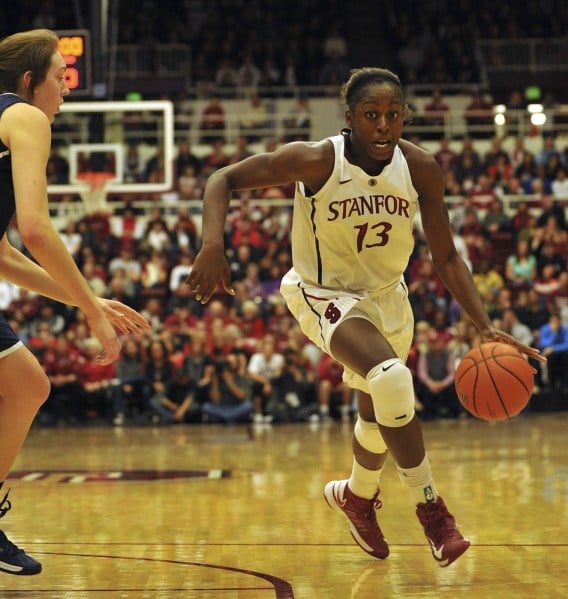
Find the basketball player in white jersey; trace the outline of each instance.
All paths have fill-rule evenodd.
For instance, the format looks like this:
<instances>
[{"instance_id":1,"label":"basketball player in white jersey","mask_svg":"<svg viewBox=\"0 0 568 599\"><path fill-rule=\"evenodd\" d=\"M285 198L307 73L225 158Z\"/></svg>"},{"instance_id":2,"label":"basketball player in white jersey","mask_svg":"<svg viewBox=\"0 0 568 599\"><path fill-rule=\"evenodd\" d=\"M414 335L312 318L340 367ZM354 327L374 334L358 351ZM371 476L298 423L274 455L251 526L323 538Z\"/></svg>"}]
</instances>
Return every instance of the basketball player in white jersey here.
<instances>
[{"instance_id":1,"label":"basketball player in white jersey","mask_svg":"<svg viewBox=\"0 0 568 599\"><path fill-rule=\"evenodd\" d=\"M346 381L358 391L358 415L353 439L354 459L350 479L327 483L324 492L328 504L348 516L352 537L369 555L383 559L390 550L376 519L380 475L389 449L395 461L401 480L408 487L416 503L416 512L439 566L448 566L467 550L470 542L460 534L436 487L425 450L420 423L415 414L411 373L404 363L413 337L413 318L403 277L413 246L413 219L418 208L434 263L445 284L480 331L484 340L507 342L531 357L541 360L537 350L524 345L492 325L473 284L470 273L454 246L444 199L443 175L432 155L399 137L410 115L398 77L384 68L355 69L342 89L347 127L341 134L316 143L292 142L273 152L256 155L214 173L207 182L204 199L202 247L187 281L199 301L207 302L220 281L230 294L230 272L223 248L223 233L231 191L296 182L292 238L293 267L284 277L280 290L308 338L344 365Z\"/></svg>"}]
</instances>

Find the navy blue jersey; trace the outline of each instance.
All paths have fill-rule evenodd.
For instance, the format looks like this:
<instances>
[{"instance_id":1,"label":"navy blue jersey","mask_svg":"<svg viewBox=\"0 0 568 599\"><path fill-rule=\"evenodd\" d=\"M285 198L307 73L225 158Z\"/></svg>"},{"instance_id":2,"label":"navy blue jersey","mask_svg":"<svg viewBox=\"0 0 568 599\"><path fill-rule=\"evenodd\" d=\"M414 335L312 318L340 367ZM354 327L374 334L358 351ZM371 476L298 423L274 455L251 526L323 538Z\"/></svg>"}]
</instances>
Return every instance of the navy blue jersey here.
<instances>
[{"instance_id":1,"label":"navy blue jersey","mask_svg":"<svg viewBox=\"0 0 568 599\"><path fill-rule=\"evenodd\" d=\"M15 211L15 200L12 176L12 168L10 152L8 148L0 140L0 240L3 237ZM16 334L0 314L0 359L23 345ZM20 97L11 93L0 94L0 118L7 107L19 102L26 102Z\"/></svg>"},{"instance_id":2,"label":"navy blue jersey","mask_svg":"<svg viewBox=\"0 0 568 599\"><path fill-rule=\"evenodd\" d=\"M10 152L8 148L0 140L0 239L3 237L15 211L15 202L12 175L12 168ZM25 100L16 94L8 93L0 94L0 118L7 107L19 102L25 102Z\"/></svg>"}]
</instances>

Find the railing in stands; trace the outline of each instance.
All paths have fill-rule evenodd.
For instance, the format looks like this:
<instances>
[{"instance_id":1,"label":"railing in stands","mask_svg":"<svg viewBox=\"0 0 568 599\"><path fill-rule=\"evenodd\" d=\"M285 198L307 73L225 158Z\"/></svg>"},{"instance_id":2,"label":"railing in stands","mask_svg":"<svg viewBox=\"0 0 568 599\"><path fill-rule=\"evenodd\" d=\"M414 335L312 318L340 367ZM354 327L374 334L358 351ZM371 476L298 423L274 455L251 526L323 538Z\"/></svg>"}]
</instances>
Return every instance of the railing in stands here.
<instances>
[{"instance_id":1,"label":"railing in stands","mask_svg":"<svg viewBox=\"0 0 568 599\"><path fill-rule=\"evenodd\" d=\"M552 71L568 71L568 39L564 38L528 38L506 39L480 39L477 43L478 52L480 53L481 63L487 72L496 72L527 71L533 72Z\"/></svg>"},{"instance_id":2,"label":"railing in stands","mask_svg":"<svg viewBox=\"0 0 568 599\"><path fill-rule=\"evenodd\" d=\"M80 202L51 202L50 207L50 214L56 226L62 229L69 220L77 222L86 215L85 205ZM202 200L181 200L171 198L160 203L164 217L174 221L180 208L187 209L196 223L199 233L201 229L201 213L203 205ZM528 202L529 210L538 216L540 210L539 195L507 195L501 197L505 214L512 216L521 202ZM283 198L279 199L258 199L250 200L249 203L255 206L292 207L294 201L290 198ZM143 217L149 215L152 208L156 207L156 200L137 200L136 207ZM108 216L112 218L119 213L128 203L120 199L116 199L107 204L113 210ZM445 201L450 212L463 201L463 196L446 196ZM568 218L568 197L557 200L563 205ZM479 217L482 218L486 211L480 202L477 209ZM238 208L240 201L236 199L231 202L231 208ZM416 226L421 227L418 213Z\"/></svg>"},{"instance_id":3,"label":"railing in stands","mask_svg":"<svg viewBox=\"0 0 568 599\"><path fill-rule=\"evenodd\" d=\"M240 135L259 137L264 140L280 141L297 137L317 139L323 135L336 133L343 125L342 115L337 113L336 102L330 101L332 108L325 108L325 100L318 100L311 112L311 126L307 128L290 126L292 103L282 101L277 105L270 105L265 126L249 129L241 125L241 121L247 117L247 110L241 108L242 102L226 100L225 127L222 131L200 129L202 103L196 103L193 111L189 114L176 113L174 117L175 140L187 139L193 145L210 145L213 139L221 137L227 145L235 145ZM425 112L422 106L417 107L413 120L406 128L406 136L415 136L423 140L460 139L467 135L480 139L488 139L492 137L534 137L543 132L554 132L557 136L568 135L568 105L564 105L543 109L547 120L541 128L531 124L529 112L522 110L505 111L505 124L497 125L493 122L494 111L479 111L468 116L477 117L477 121L470 123L461 104L450 104L450 109L442 112ZM53 127L53 141L63 147L70 136L69 128L77 126L70 121L65 125L59 116ZM136 139L137 134L142 141L147 135L142 126L139 131L129 128L129 139ZM150 126L153 116L147 113L145 125ZM86 137L86 132L76 132L79 138Z\"/></svg>"}]
</instances>

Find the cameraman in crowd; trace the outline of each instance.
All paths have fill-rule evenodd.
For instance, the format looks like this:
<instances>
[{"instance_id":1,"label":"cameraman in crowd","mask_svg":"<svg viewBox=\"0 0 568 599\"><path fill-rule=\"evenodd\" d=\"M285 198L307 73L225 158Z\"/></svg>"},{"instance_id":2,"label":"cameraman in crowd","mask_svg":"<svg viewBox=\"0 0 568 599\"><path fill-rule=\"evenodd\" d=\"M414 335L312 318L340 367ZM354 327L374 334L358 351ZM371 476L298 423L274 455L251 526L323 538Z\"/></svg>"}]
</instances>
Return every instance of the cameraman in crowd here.
<instances>
[{"instance_id":1,"label":"cameraman in crowd","mask_svg":"<svg viewBox=\"0 0 568 599\"><path fill-rule=\"evenodd\" d=\"M230 353L217 362L215 372L211 379L209 394L209 400L202 405L202 412L205 420L222 422L226 424L232 424L242 421L248 421L253 410L253 404L251 399L252 381L244 373L239 356L235 353Z\"/></svg>"}]
</instances>

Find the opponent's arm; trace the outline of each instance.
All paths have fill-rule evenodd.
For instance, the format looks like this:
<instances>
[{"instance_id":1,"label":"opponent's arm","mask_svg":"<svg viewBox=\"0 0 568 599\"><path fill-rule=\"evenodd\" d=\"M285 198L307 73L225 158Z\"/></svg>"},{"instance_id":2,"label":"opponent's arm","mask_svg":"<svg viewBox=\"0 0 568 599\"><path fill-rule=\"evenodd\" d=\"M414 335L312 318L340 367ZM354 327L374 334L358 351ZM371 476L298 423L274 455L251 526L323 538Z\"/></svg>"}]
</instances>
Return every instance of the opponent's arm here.
<instances>
[{"instance_id":1,"label":"opponent's arm","mask_svg":"<svg viewBox=\"0 0 568 599\"><path fill-rule=\"evenodd\" d=\"M0 241L0 276L20 287L44 296L69 305L76 305L72 299L52 276L39 265L20 252L9 243L5 234ZM150 329L150 325L138 312L119 301L103 298L96 298L106 317L119 332L126 334L136 334Z\"/></svg>"},{"instance_id":2,"label":"opponent's arm","mask_svg":"<svg viewBox=\"0 0 568 599\"><path fill-rule=\"evenodd\" d=\"M17 103L3 113L3 140L10 150L18 227L23 243L45 271L60 285L65 297L85 313L91 329L103 346L104 355L100 361L109 364L118 357L120 346L115 330L106 318L101 305L87 283L51 222L48 208L46 170L51 140L51 132L49 122L45 114L36 108L24 103ZM34 271L31 276L38 277L38 272Z\"/></svg>"},{"instance_id":3,"label":"opponent's arm","mask_svg":"<svg viewBox=\"0 0 568 599\"><path fill-rule=\"evenodd\" d=\"M0 277L9 281L20 287L50 298L63 303L69 304L73 304L72 298L68 295L57 281L39 265L10 244L5 234L0 241Z\"/></svg>"}]
</instances>

